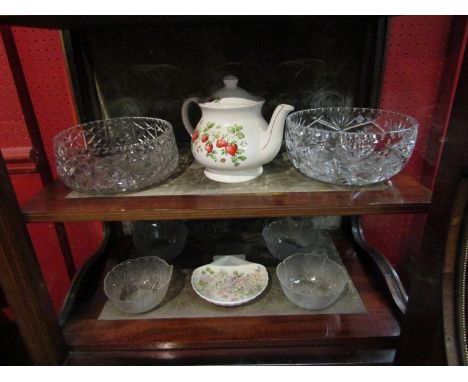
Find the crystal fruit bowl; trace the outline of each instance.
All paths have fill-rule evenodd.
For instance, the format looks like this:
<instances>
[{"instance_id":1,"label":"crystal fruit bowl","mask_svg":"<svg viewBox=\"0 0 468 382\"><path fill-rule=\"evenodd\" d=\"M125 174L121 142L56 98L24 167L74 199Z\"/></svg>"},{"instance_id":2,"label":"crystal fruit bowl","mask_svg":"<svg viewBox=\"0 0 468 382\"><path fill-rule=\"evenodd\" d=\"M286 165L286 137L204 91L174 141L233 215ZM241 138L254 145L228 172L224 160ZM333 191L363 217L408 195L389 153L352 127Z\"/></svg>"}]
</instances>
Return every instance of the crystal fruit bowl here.
<instances>
[{"instance_id":1,"label":"crystal fruit bowl","mask_svg":"<svg viewBox=\"0 0 468 382\"><path fill-rule=\"evenodd\" d=\"M177 221L136 221L133 236L133 243L137 251L140 256L157 256L167 261L170 261L177 257L183 251L188 233L188 231L184 223Z\"/></svg>"},{"instance_id":2,"label":"crystal fruit bowl","mask_svg":"<svg viewBox=\"0 0 468 382\"><path fill-rule=\"evenodd\" d=\"M163 181L171 175L178 167L178 152L172 127L170 123L161 119L141 117L126 117L97 121L78 125L62 131L54 137L54 149L59 177L68 187L81 192L110 194L144 189Z\"/></svg>"},{"instance_id":3,"label":"crystal fruit bowl","mask_svg":"<svg viewBox=\"0 0 468 382\"><path fill-rule=\"evenodd\" d=\"M347 278L345 270L337 263L326 257L312 253L301 253L295 254L287 258L277 266L276 272L284 293L290 301L299 306L306 309L319 310L327 307L334 303L344 291L347 285Z\"/></svg>"},{"instance_id":4,"label":"crystal fruit bowl","mask_svg":"<svg viewBox=\"0 0 468 382\"><path fill-rule=\"evenodd\" d=\"M136 314L145 312L153 309L160 304L166 295L171 278L173 267L158 257L154 256L152 257L143 257L126 261L115 266L106 276L104 280L104 291L106 295L115 307L119 310L125 313Z\"/></svg>"},{"instance_id":5,"label":"crystal fruit bowl","mask_svg":"<svg viewBox=\"0 0 468 382\"><path fill-rule=\"evenodd\" d=\"M317 247L323 242L323 238L321 232L315 228L311 220L286 218L284 219L276 220L264 227L262 234L268 249L272 255L281 260L295 253L305 251L312 248Z\"/></svg>"},{"instance_id":6,"label":"crystal fruit bowl","mask_svg":"<svg viewBox=\"0 0 468 382\"><path fill-rule=\"evenodd\" d=\"M358 186L376 183L386 180L400 172L411 156L416 142L418 123L414 118L393 112L381 110L362 108L344 108L339 107L302 110L291 114L287 117L285 138L288 154L295 167L305 175L324 182L348 186Z\"/></svg>"}]
</instances>

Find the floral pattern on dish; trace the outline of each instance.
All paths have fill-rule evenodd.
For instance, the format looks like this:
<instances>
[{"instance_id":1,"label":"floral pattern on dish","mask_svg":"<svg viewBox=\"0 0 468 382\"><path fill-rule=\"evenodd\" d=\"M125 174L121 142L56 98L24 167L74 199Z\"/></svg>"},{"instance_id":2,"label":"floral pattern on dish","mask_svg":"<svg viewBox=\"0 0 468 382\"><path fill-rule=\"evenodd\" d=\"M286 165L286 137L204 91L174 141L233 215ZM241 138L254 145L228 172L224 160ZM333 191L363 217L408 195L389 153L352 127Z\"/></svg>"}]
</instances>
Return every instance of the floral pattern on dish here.
<instances>
[{"instance_id":1,"label":"floral pattern on dish","mask_svg":"<svg viewBox=\"0 0 468 382\"><path fill-rule=\"evenodd\" d=\"M239 305L252 300L262 293L268 283L268 274L265 268L261 265L253 263L245 262L245 264L238 266L218 266L213 264L204 266L195 270L192 276L192 284L193 288L198 295L208 301L218 305L229 306Z\"/></svg>"}]
</instances>

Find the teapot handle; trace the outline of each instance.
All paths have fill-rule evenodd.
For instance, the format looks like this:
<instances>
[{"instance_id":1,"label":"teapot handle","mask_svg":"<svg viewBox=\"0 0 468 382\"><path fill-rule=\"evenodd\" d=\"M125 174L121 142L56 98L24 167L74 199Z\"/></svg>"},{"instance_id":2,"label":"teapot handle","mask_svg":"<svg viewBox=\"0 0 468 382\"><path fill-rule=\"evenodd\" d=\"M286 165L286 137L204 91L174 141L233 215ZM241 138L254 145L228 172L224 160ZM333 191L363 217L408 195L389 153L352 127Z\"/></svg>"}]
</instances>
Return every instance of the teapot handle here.
<instances>
[{"instance_id":1,"label":"teapot handle","mask_svg":"<svg viewBox=\"0 0 468 382\"><path fill-rule=\"evenodd\" d=\"M183 123L186 129L190 136L192 136L194 129L190 122L188 114L188 111L190 103L194 102L194 103L198 104L199 100L200 99L196 97L192 97L187 99L183 102L181 113Z\"/></svg>"}]
</instances>

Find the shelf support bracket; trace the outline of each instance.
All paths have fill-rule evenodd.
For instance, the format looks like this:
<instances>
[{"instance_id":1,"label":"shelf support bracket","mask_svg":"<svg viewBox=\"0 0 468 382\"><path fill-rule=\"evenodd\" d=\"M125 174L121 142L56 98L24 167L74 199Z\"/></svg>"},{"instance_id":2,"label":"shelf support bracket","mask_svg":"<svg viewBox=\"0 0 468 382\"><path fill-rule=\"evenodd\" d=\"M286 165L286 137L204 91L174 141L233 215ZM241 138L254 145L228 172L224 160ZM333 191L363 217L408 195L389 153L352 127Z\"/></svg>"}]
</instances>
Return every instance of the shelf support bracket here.
<instances>
[{"instance_id":1,"label":"shelf support bracket","mask_svg":"<svg viewBox=\"0 0 468 382\"><path fill-rule=\"evenodd\" d=\"M408 301L408 295L397 273L391 264L381 252L374 248L366 241L361 224L361 216L351 216L351 229L352 235L356 243L359 247L371 260L380 272L394 302L401 313L405 314Z\"/></svg>"}]
</instances>

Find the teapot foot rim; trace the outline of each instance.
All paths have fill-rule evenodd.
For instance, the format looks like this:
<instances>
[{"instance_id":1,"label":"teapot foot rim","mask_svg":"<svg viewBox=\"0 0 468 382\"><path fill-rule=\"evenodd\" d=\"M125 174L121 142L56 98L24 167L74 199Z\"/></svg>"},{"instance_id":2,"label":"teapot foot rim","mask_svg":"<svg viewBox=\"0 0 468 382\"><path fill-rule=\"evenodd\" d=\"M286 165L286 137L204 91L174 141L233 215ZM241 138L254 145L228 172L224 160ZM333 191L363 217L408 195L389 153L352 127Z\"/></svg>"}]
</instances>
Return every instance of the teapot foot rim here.
<instances>
[{"instance_id":1,"label":"teapot foot rim","mask_svg":"<svg viewBox=\"0 0 468 382\"><path fill-rule=\"evenodd\" d=\"M218 182L227 183L237 183L249 181L255 179L263 173L263 165L255 168L243 170L219 170L205 169L204 172L205 176L210 179Z\"/></svg>"}]
</instances>

